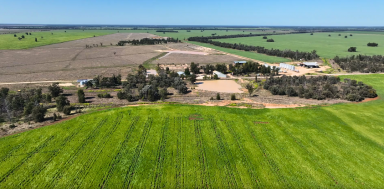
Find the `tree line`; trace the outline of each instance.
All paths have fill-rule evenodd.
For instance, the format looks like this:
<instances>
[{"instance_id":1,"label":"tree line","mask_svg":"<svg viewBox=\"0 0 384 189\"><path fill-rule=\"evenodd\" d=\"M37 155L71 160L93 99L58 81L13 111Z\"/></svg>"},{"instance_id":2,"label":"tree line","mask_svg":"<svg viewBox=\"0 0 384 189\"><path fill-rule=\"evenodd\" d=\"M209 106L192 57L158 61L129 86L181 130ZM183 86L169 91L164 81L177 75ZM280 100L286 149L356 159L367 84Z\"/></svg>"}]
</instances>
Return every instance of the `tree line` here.
<instances>
[{"instance_id":1,"label":"tree line","mask_svg":"<svg viewBox=\"0 0 384 189\"><path fill-rule=\"evenodd\" d=\"M384 72L384 56L380 55L375 55L371 56L367 55L363 55L359 54L360 55L354 55L346 57L340 57L336 56L333 60L344 70L351 72L374 73L379 72Z\"/></svg>"},{"instance_id":2,"label":"tree line","mask_svg":"<svg viewBox=\"0 0 384 189\"><path fill-rule=\"evenodd\" d=\"M298 60L302 59L307 60L311 60L319 58L319 56L316 51L317 50L313 50L312 52L307 52L297 51L299 50L293 51L288 49L284 50L274 49L267 49L264 47L258 46L246 45L234 43L228 43L216 41L208 40L201 38L203 40L199 41L198 37L193 39L199 42L208 43L217 46L221 47L234 49L248 51L255 51L258 53L267 54L267 55L280 57L289 58L293 60Z\"/></svg>"},{"instance_id":3,"label":"tree line","mask_svg":"<svg viewBox=\"0 0 384 189\"><path fill-rule=\"evenodd\" d=\"M340 78L332 76L326 76L312 77L308 78L304 76L285 76L285 75L281 77L271 77L266 80L263 87L274 95L280 95L297 96L301 98L322 100L327 99L344 99L350 101L361 101L367 98L373 98L377 97L376 90L362 82L357 82L356 80L346 79L341 83Z\"/></svg>"},{"instance_id":4,"label":"tree line","mask_svg":"<svg viewBox=\"0 0 384 189\"><path fill-rule=\"evenodd\" d=\"M171 38L164 39L159 39L143 38L144 39L136 40L130 40L126 41L124 40L117 43L118 46L124 46L125 44L140 45L151 45L162 44L166 44L170 42L176 43L180 42L178 38L177 39Z\"/></svg>"}]
</instances>

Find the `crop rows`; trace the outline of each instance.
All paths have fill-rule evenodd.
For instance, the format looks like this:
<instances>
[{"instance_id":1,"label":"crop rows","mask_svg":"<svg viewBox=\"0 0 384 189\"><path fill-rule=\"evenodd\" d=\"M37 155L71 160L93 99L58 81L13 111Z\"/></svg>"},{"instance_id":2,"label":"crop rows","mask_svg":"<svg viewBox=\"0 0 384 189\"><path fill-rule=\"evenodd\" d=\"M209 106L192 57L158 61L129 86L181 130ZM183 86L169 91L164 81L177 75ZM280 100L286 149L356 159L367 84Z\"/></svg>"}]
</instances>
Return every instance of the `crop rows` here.
<instances>
[{"instance_id":1,"label":"crop rows","mask_svg":"<svg viewBox=\"0 0 384 189\"><path fill-rule=\"evenodd\" d=\"M182 117L178 117L174 118L175 125L177 125L177 141L176 160L176 180L176 188L183 188L184 186L184 174L185 176L184 169L184 165L185 157L183 154L183 128L182 130L183 121Z\"/></svg>"},{"instance_id":2,"label":"crop rows","mask_svg":"<svg viewBox=\"0 0 384 189\"><path fill-rule=\"evenodd\" d=\"M247 124L246 128L251 135L253 139L256 143L259 148L263 154L264 159L265 159L269 166L271 170L276 177L279 181L281 183L286 186L289 184L284 176L280 173L280 169L275 161L269 153L267 149L262 142L257 136L254 131L250 128L248 124Z\"/></svg>"},{"instance_id":3,"label":"crop rows","mask_svg":"<svg viewBox=\"0 0 384 189\"><path fill-rule=\"evenodd\" d=\"M131 123L127 131L126 131L124 140L121 142L120 147L118 150L117 154L116 154L111 162L108 167L108 170L103 178L103 179L100 185L100 188L108 187L108 183L109 179L113 174L116 167L121 161L123 156L127 154L124 153L124 149L125 149L128 142L131 137L133 131L139 119L139 117L137 116L133 118Z\"/></svg>"},{"instance_id":4,"label":"crop rows","mask_svg":"<svg viewBox=\"0 0 384 189\"><path fill-rule=\"evenodd\" d=\"M82 131L83 127L82 127L78 130L73 131L70 135L65 138L63 142L59 144L60 149L53 151L53 152L49 158L38 165L34 167L36 168L30 173L32 175L28 177L19 184L19 187L23 188L27 186L35 177L37 175L48 166L51 162L59 153L66 145L69 142L79 133Z\"/></svg>"},{"instance_id":5,"label":"crop rows","mask_svg":"<svg viewBox=\"0 0 384 189\"><path fill-rule=\"evenodd\" d=\"M113 126L107 131L98 144L94 147L94 151L90 152L86 162L83 165L81 170L80 170L76 173L73 181L68 183L69 184L76 187L80 187L82 183L84 177L88 174L90 170L93 166L95 162L102 152L103 151L106 144L112 135L120 124L122 117L123 119L123 115L121 112L115 120ZM66 186L67 189L71 186Z\"/></svg>"},{"instance_id":6,"label":"crop rows","mask_svg":"<svg viewBox=\"0 0 384 189\"><path fill-rule=\"evenodd\" d=\"M157 159L156 166L154 173L154 180L152 184L152 188L162 188L165 186L161 186L161 183L164 171L164 163L167 157L166 156L166 149L168 133L169 122L169 118L168 116L165 120L161 138L159 142L156 158Z\"/></svg>"},{"instance_id":7,"label":"crop rows","mask_svg":"<svg viewBox=\"0 0 384 189\"><path fill-rule=\"evenodd\" d=\"M77 158L79 154L88 144L90 142L99 134L100 130L100 129L104 124L106 122L106 118L103 118L98 124L91 132L81 143L74 151L74 152L66 162L62 165L60 167L56 172L52 178L51 177L51 182L45 187L51 188L55 187L58 183L58 182L62 177L64 172L69 169L69 168L72 164Z\"/></svg>"},{"instance_id":8,"label":"crop rows","mask_svg":"<svg viewBox=\"0 0 384 189\"><path fill-rule=\"evenodd\" d=\"M235 187L236 188L240 187L242 183L239 184L236 178L235 174L238 175L238 173L235 165L233 165L231 161L232 157L229 150L225 148L229 145L225 144L225 140L222 136L221 132L218 129L216 123L212 118L210 121L211 127L214 131L216 140L217 140L218 144L218 149L220 157L220 158L223 162L221 164L224 168L226 175L226 179L228 185L227 187L231 188Z\"/></svg>"},{"instance_id":9,"label":"crop rows","mask_svg":"<svg viewBox=\"0 0 384 189\"><path fill-rule=\"evenodd\" d=\"M27 162L29 158L31 158L34 154L38 153L38 152L49 144L54 138L54 136L51 136L44 141L37 147L24 158L13 167L9 170L3 175L0 178L0 183L1 183L10 175L21 166L26 162Z\"/></svg>"},{"instance_id":10,"label":"crop rows","mask_svg":"<svg viewBox=\"0 0 384 189\"><path fill-rule=\"evenodd\" d=\"M125 179L123 185L124 188L129 188L133 180L133 178L135 175L139 160L142 152L145 146L146 142L148 138L149 133L151 129L153 118L150 117L145 124L144 129L144 130L140 139L139 143L136 148L133 156L131 161L131 165L130 165L126 174Z\"/></svg>"},{"instance_id":11,"label":"crop rows","mask_svg":"<svg viewBox=\"0 0 384 189\"><path fill-rule=\"evenodd\" d=\"M264 186L262 186L255 170L254 171L254 166L250 161L248 156L243 147L243 146L240 141L240 138L236 132L233 128L232 123L225 121L225 123L229 131L233 138L235 138L237 146L241 153L242 157L247 169L247 171L250 176L252 180L252 183L254 186L255 184L257 188L261 188Z\"/></svg>"},{"instance_id":12,"label":"crop rows","mask_svg":"<svg viewBox=\"0 0 384 189\"><path fill-rule=\"evenodd\" d=\"M204 147L204 143L201 131L200 121L196 120L194 120L195 136L196 141L196 145L198 150L199 168L201 172L201 186L204 188L209 188L210 186L210 178L209 174L208 169L206 154ZM198 180L195 184L197 185L199 181Z\"/></svg>"},{"instance_id":13,"label":"crop rows","mask_svg":"<svg viewBox=\"0 0 384 189\"><path fill-rule=\"evenodd\" d=\"M299 139L292 135L292 133L290 132L279 124L278 124L282 129L284 133L296 142L301 149L305 151L308 156L314 161L311 161L315 163L318 165L314 167L317 168L319 168L329 176L329 178L333 180L336 185L341 185L342 188L342 186L338 181L338 180L335 175L333 175L329 169L321 162L321 160L312 154Z\"/></svg>"}]
</instances>

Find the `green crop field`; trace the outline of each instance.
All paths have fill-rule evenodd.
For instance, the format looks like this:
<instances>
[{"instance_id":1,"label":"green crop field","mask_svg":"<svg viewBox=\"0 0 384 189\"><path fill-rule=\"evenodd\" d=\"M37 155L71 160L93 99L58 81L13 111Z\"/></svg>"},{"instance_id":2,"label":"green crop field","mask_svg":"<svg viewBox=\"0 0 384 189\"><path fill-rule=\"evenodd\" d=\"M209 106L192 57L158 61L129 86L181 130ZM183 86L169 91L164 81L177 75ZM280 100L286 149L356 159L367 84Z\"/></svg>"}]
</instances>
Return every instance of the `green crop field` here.
<instances>
[{"instance_id":1,"label":"green crop field","mask_svg":"<svg viewBox=\"0 0 384 189\"><path fill-rule=\"evenodd\" d=\"M369 55L384 55L384 35L377 34L363 33L353 33L353 36L349 36L351 32L347 33L340 33L342 36L338 36L339 33L314 33L314 35L306 34L294 34L286 35L270 36L267 38L273 38L275 42L266 42L266 40L261 37L251 37L239 38L221 39L217 41L232 43L239 43L248 45L261 46L271 49L273 48L282 50L287 49L303 51L308 52L314 50L316 50L321 57L326 58L333 58L338 55L339 56L348 56L360 54ZM369 42L374 42L380 45L377 47L368 47L367 44ZM357 47L357 52L348 52L348 47ZM348 38L344 38L347 34ZM328 37L329 34L332 37Z\"/></svg>"},{"instance_id":2,"label":"green crop field","mask_svg":"<svg viewBox=\"0 0 384 189\"><path fill-rule=\"evenodd\" d=\"M181 105L159 105L111 109L81 116L65 122L6 137L0 139L0 188L381 188L384 184L384 128L383 124L384 98L374 101L357 104L351 103L320 107L293 109L263 109L259 110ZM371 75L346 76L374 86L380 97L384 94L384 75L375 74Z\"/></svg>"},{"instance_id":3,"label":"green crop field","mask_svg":"<svg viewBox=\"0 0 384 189\"><path fill-rule=\"evenodd\" d=\"M84 30L86 31L78 30L55 30L51 31L32 32L31 31L32 35L27 35L24 33L18 33L16 38L13 34L8 34L0 35L0 49L4 50L7 49L25 49L52 44L59 43L81 39L88 38L95 36L99 36L116 33L118 32L114 30ZM18 40L18 37L22 37L20 36L24 35L25 39ZM35 42L35 38L37 38L38 42Z\"/></svg>"}]
</instances>

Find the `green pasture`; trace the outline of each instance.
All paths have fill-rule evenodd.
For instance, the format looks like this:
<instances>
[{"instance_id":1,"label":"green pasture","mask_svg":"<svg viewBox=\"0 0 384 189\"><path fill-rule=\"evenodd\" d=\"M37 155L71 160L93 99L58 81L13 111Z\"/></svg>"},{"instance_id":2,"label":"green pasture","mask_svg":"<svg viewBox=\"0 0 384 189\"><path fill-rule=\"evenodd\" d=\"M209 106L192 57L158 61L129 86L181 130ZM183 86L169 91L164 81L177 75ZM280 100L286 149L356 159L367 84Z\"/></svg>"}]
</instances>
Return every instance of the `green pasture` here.
<instances>
[{"instance_id":1,"label":"green pasture","mask_svg":"<svg viewBox=\"0 0 384 189\"><path fill-rule=\"evenodd\" d=\"M357 33L353 33L353 36L349 36L350 32L348 33L340 33L342 36L338 36L339 33L315 33L311 36L309 33L303 34L293 34L272 36L268 36L268 38L272 38L276 42L266 42L266 39L262 39L262 37L251 37L239 38L221 39L216 41L231 43L239 43L248 45L261 46L265 47L268 49L276 49L285 50L283 49L297 50L307 52L314 50L316 50L321 57L326 58L333 58L336 56L348 56L360 54L369 55L384 55L384 35L372 34ZM369 42L375 42L380 45L377 47L368 47L367 44ZM357 52L348 52L348 47L357 47ZM331 34L331 37L327 36ZM346 35L349 38L345 38Z\"/></svg>"},{"instance_id":2,"label":"green pasture","mask_svg":"<svg viewBox=\"0 0 384 189\"><path fill-rule=\"evenodd\" d=\"M184 105L158 105L112 109L83 115L65 122L6 137L0 139L0 188L382 188L384 173L384 127L383 122L384 100L380 100L357 104L351 103L328 106L291 109L264 109L258 110L221 107L211 107ZM381 98L384 93L384 75L375 74L343 77L352 78L374 86Z\"/></svg>"},{"instance_id":3,"label":"green pasture","mask_svg":"<svg viewBox=\"0 0 384 189\"><path fill-rule=\"evenodd\" d=\"M90 38L95 36L99 36L116 33L118 32L114 30L84 30L86 31L80 30L53 30L51 31L31 32L32 35L26 35L25 32L16 34L18 36L14 38L14 34L8 34L0 35L0 50L13 49L26 49L36 47L53 44L82 39L86 38ZM18 37L22 37L20 36L24 35L25 39L18 40ZM38 42L35 42L35 38L37 38Z\"/></svg>"}]
</instances>

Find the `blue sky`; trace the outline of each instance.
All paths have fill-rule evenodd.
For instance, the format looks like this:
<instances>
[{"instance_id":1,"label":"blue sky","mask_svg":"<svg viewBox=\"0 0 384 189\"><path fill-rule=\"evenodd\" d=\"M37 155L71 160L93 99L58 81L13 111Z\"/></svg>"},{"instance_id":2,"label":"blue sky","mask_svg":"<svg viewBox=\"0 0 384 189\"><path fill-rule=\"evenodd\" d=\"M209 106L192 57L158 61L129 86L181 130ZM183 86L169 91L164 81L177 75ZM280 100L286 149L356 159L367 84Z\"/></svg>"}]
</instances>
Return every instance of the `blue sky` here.
<instances>
[{"instance_id":1,"label":"blue sky","mask_svg":"<svg viewBox=\"0 0 384 189\"><path fill-rule=\"evenodd\" d=\"M143 1L135 0L117 0L113 1L101 0L86 1L82 0L21 0L13 1L1 0L0 7L0 23L29 24L126 24L149 25L244 25L267 26L384 26L384 0L286 0L261 1L253 0L196 0L190 1L162 0L164 1L148 0Z\"/></svg>"}]
</instances>

